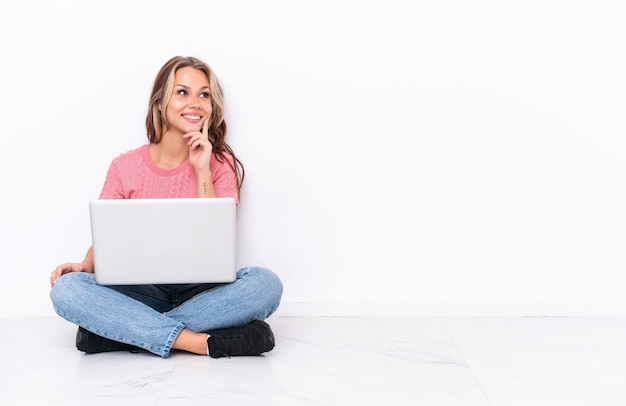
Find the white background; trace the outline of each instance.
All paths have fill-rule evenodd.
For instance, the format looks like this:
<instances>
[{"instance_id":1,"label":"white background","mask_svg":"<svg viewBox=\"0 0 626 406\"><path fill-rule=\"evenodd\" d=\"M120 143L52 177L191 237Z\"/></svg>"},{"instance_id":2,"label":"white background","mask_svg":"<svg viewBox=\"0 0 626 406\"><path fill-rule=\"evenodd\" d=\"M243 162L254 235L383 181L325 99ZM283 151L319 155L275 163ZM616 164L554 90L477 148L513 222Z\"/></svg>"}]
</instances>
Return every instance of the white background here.
<instances>
[{"instance_id":1,"label":"white background","mask_svg":"<svg viewBox=\"0 0 626 406\"><path fill-rule=\"evenodd\" d=\"M194 55L210 63L225 87L229 142L248 170L240 207L239 265L265 265L278 273L285 284L282 315L605 315L626 314L625 276L626 215L624 113L626 106L626 12L622 2L601 0L453 1L110 1L103 2L4 0L0 5L0 182L0 245L2 264L0 316L54 315L48 296L50 271L61 262L81 260L90 243L87 202L98 197L110 160L120 153L146 142L144 123L151 84L160 66L173 55Z\"/></svg>"}]
</instances>

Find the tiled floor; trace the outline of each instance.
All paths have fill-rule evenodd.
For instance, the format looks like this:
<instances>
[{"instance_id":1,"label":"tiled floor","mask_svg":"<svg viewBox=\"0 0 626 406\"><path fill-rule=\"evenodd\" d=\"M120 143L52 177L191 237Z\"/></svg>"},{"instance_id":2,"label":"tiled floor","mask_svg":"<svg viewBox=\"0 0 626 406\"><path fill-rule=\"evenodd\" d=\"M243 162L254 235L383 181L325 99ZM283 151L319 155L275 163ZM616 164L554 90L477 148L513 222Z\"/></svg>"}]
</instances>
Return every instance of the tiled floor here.
<instances>
[{"instance_id":1,"label":"tiled floor","mask_svg":"<svg viewBox=\"0 0 626 406\"><path fill-rule=\"evenodd\" d=\"M72 344L76 327L58 318L2 319L0 325L1 348L0 353L0 404L119 405L166 405L189 404L216 405L430 405L527 406L626 405L626 318L298 318L274 317L269 320L278 341L275 350L262 357L218 359L175 352L168 360L148 354L115 353L88 355L78 352Z\"/></svg>"}]
</instances>

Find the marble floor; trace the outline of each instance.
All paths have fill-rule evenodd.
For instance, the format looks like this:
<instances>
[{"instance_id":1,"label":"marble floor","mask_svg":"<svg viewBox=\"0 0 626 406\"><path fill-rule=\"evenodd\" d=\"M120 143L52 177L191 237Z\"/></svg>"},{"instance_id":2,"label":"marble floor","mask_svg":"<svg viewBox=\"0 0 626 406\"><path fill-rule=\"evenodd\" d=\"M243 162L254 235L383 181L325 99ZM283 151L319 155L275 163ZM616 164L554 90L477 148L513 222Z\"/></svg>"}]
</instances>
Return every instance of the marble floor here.
<instances>
[{"instance_id":1,"label":"marble floor","mask_svg":"<svg viewBox=\"0 0 626 406\"><path fill-rule=\"evenodd\" d=\"M63 405L269 405L418 405L527 406L626 405L626 318L423 318L273 317L268 320L275 331L277 347L265 356L215 359L178 352L165 359L145 353L113 353L86 355L73 348L75 327L60 318L4 318L0 324L1 349L0 354L0 405L58 404Z\"/></svg>"}]
</instances>

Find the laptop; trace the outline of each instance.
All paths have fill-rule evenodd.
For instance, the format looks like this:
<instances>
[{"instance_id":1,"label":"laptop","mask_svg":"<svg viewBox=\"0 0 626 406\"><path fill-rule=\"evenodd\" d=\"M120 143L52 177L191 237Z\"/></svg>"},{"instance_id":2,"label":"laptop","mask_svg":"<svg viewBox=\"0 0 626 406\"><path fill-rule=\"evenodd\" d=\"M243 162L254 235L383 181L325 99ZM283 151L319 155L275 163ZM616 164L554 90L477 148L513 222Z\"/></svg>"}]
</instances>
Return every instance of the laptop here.
<instances>
[{"instance_id":1,"label":"laptop","mask_svg":"<svg viewBox=\"0 0 626 406\"><path fill-rule=\"evenodd\" d=\"M236 204L233 198L169 198L165 199L131 199L91 200L89 205L96 283L104 285L203 283L226 283L236 280Z\"/></svg>"}]
</instances>

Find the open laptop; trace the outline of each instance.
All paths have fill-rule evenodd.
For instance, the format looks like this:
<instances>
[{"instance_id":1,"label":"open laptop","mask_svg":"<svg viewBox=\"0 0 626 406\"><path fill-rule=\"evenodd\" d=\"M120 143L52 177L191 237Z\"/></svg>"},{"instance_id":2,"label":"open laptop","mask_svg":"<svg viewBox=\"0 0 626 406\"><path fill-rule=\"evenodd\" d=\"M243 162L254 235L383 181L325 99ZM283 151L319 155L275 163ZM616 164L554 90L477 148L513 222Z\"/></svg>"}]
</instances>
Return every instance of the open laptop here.
<instances>
[{"instance_id":1,"label":"open laptop","mask_svg":"<svg viewBox=\"0 0 626 406\"><path fill-rule=\"evenodd\" d=\"M233 198L171 198L167 199L131 199L93 200L89 203L96 283L106 285L201 283L226 283L236 280L236 204Z\"/></svg>"}]
</instances>

